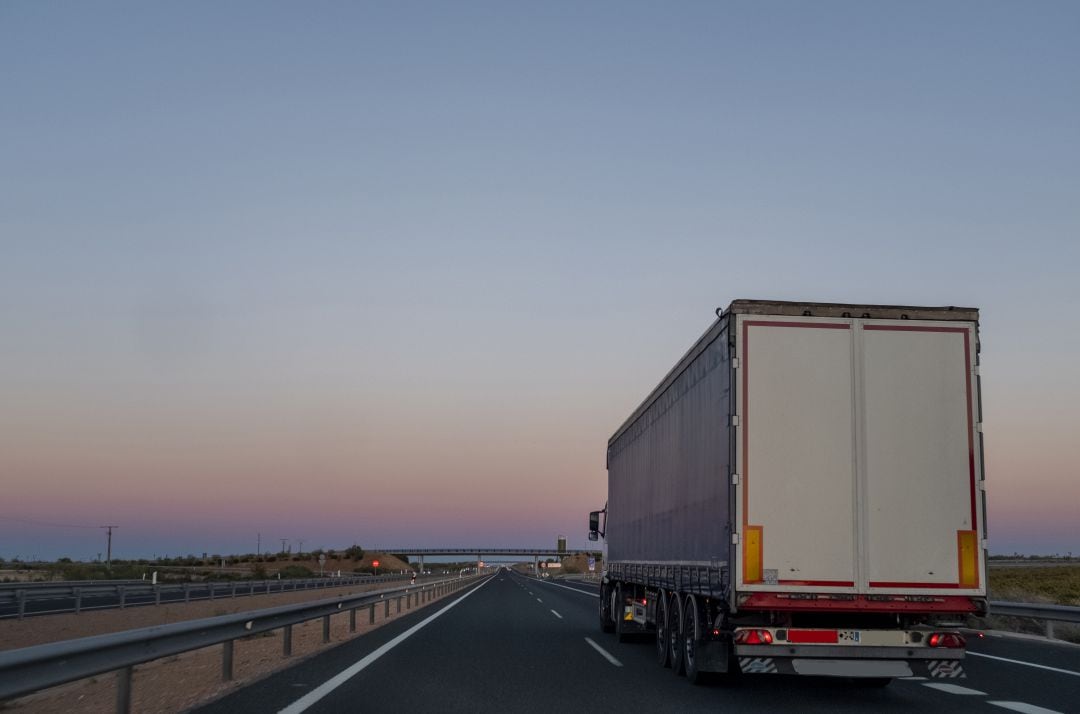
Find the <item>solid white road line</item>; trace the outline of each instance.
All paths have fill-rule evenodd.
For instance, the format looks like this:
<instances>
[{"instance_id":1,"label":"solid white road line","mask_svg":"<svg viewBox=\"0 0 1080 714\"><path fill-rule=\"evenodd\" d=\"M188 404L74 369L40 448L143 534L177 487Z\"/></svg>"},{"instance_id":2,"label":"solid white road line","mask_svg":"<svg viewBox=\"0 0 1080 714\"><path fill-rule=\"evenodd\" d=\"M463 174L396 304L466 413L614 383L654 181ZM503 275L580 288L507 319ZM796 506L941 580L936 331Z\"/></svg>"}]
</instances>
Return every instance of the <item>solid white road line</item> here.
<instances>
[{"instance_id":1,"label":"solid white road line","mask_svg":"<svg viewBox=\"0 0 1080 714\"><path fill-rule=\"evenodd\" d=\"M490 581L490 578L435 613L415 625L375 650L296 701L281 710L279 714L300 714L329 694L402 642L480 589Z\"/></svg>"},{"instance_id":2,"label":"solid white road line","mask_svg":"<svg viewBox=\"0 0 1080 714\"><path fill-rule=\"evenodd\" d=\"M965 695L971 695L986 696L986 693L978 690L947 683L925 682L923 686L952 694Z\"/></svg>"},{"instance_id":3,"label":"solid white road line","mask_svg":"<svg viewBox=\"0 0 1080 714\"><path fill-rule=\"evenodd\" d=\"M1053 667L1029 662L1012 659L975 652L967 651L965 655L970 656L980 657L1022 665L1065 674L1080 677L1080 672Z\"/></svg>"},{"instance_id":4,"label":"solid white road line","mask_svg":"<svg viewBox=\"0 0 1080 714\"><path fill-rule=\"evenodd\" d=\"M1007 701L999 701L989 700L989 704L1025 714L1062 714L1061 712L1021 702Z\"/></svg>"},{"instance_id":5,"label":"solid white road line","mask_svg":"<svg viewBox=\"0 0 1080 714\"><path fill-rule=\"evenodd\" d=\"M599 598L599 594L586 591L576 588L554 583L546 583L544 584L565 589L570 590L577 593L585 595Z\"/></svg>"},{"instance_id":6,"label":"solid white road line","mask_svg":"<svg viewBox=\"0 0 1080 714\"><path fill-rule=\"evenodd\" d=\"M613 665L619 667L623 667L622 663L590 638L585 636L585 641Z\"/></svg>"},{"instance_id":7,"label":"solid white road line","mask_svg":"<svg viewBox=\"0 0 1080 714\"><path fill-rule=\"evenodd\" d=\"M563 616L553 609L549 610L558 618L563 620Z\"/></svg>"}]
</instances>

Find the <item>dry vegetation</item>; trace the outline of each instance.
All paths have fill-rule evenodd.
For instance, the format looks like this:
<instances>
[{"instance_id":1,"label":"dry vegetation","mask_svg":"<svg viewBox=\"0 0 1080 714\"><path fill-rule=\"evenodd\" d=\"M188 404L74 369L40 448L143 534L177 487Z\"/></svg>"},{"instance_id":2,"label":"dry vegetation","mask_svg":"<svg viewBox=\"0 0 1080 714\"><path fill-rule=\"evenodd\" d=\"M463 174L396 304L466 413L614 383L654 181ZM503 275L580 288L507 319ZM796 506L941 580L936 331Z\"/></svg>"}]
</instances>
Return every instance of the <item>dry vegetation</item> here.
<instances>
[{"instance_id":1,"label":"dry vegetation","mask_svg":"<svg viewBox=\"0 0 1080 714\"><path fill-rule=\"evenodd\" d=\"M1071 606L1080 606L1080 564L990 568L988 593L991 600L1056 604ZM992 628L1041 635L1045 630L1042 622L1024 618L991 616L985 624ZM1080 643L1080 627L1055 622L1055 638Z\"/></svg>"}]
</instances>

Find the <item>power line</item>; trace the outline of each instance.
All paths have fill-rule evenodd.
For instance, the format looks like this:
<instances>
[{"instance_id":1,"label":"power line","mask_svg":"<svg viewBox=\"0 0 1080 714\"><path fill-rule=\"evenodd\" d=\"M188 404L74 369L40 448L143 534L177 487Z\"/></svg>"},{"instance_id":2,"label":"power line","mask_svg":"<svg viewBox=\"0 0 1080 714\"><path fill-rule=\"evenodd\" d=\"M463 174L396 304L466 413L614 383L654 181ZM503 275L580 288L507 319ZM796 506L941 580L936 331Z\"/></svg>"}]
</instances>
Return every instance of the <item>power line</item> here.
<instances>
[{"instance_id":1,"label":"power line","mask_svg":"<svg viewBox=\"0 0 1080 714\"><path fill-rule=\"evenodd\" d=\"M0 514L0 520L10 521L34 525L62 528L95 529L101 526L97 526L76 524L66 524L50 522L4 515Z\"/></svg>"}]
</instances>

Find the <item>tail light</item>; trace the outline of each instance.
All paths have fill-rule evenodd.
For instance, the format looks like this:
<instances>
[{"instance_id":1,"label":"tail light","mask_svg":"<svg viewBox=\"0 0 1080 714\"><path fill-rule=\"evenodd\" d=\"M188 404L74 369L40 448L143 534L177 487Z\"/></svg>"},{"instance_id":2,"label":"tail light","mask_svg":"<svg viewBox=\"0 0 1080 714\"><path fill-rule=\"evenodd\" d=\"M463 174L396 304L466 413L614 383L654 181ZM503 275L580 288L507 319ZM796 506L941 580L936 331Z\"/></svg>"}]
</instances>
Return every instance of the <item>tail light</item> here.
<instances>
[{"instance_id":1,"label":"tail light","mask_svg":"<svg viewBox=\"0 0 1080 714\"><path fill-rule=\"evenodd\" d=\"M773 643L773 637L770 631L763 629L747 629L737 631L734 638L735 644L756 645L768 645Z\"/></svg>"},{"instance_id":2,"label":"tail light","mask_svg":"<svg viewBox=\"0 0 1080 714\"><path fill-rule=\"evenodd\" d=\"M959 633L939 632L935 632L928 637L927 642L927 646L935 648L963 648L966 644L965 639Z\"/></svg>"}]
</instances>

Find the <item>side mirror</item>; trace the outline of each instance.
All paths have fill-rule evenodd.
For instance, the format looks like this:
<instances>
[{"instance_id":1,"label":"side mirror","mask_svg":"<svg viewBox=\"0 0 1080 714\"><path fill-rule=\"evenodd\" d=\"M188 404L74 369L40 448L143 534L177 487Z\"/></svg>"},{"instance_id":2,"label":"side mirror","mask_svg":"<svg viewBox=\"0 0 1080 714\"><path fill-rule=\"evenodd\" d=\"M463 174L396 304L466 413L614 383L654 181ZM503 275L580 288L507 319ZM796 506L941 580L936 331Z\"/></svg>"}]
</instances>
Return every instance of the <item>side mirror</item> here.
<instances>
[{"instance_id":1,"label":"side mirror","mask_svg":"<svg viewBox=\"0 0 1080 714\"><path fill-rule=\"evenodd\" d=\"M600 511L594 511L589 513L589 529L591 533L595 533L599 531ZM595 540L595 538L590 538L591 540Z\"/></svg>"},{"instance_id":2,"label":"side mirror","mask_svg":"<svg viewBox=\"0 0 1080 714\"><path fill-rule=\"evenodd\" d=\"M589 532L588 536L588 540L593 541L598 541L599 537L598 532L594 530Z\"/></svg>"}]
</instances>

